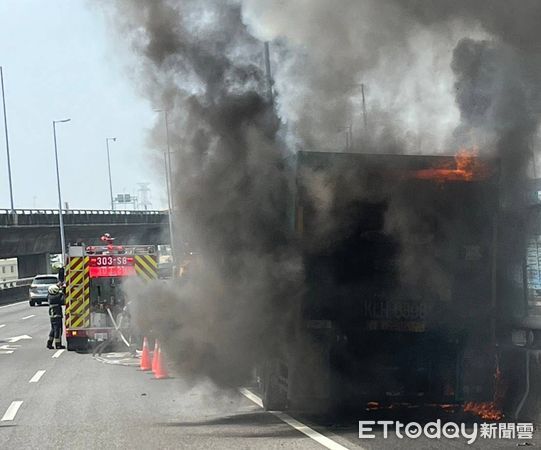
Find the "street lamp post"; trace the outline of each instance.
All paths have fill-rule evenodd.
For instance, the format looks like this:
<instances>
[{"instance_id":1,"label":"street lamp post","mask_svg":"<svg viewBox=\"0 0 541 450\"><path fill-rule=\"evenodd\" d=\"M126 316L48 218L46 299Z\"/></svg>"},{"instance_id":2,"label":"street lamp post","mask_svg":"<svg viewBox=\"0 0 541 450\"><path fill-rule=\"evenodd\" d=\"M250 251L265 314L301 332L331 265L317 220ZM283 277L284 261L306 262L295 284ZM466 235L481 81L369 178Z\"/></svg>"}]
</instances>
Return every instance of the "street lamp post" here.
<instances>
[{"instance_id":1,"label":"street lamp post","mask_svg":"<svg viewBox=\"0 0 541 450\"><path fill-rule=\"evenodd\" d=\"M58 156L57 144L56 131L56 123L63 123L68 122L72 119L64 119L62 120L53 121L53 135L54 139L55 161L56 165L57 185L58 192L59 214L60 235L61 239L62 265L66 264L65 263L65 238L63 217L62 204L59 169Z\"/></svg>"},{"instance_id":2,"label":"street lamp post","mask_svg":"<svg viewBox=\"0 0 541 450\"><path fill-rule=\"evenodd\" d=\"M171 257L173 268L175 267L175 257L174 234L173 228L174 220L173 221L174 203L172 189L172 181L171 158L168 117L168 109L156 110L156 112L163 112L164 116L166 137L167 150L164 155L165 159L166 183L167 187L167 191L169 214L169 227L170 241Z\"/></svg>"},{"instance_id":3,"label":"street lamp post","mask_svg":"<svg viewBox=\"0 0 541 450\"><path fill-rule=\"evenodd\" d=\"M4 89L3 70L1 65L0 68L0 81L2 93L3 109L4 123L5 135L6 149L7 157L8 179L9 185L10 199L11 213L14 214L14 203L13 196L12 179L11 168L10 155L8 133L7 117L6 108L5 93Z\"/></svg>"},{"instance_id":4,"label":"street lamp post","mask_svg":"<svg viewBox=\"0 0 541 450\"><path fill-rule=\"evenodd\" d=\"M170 167L170 158L168 154L164 154L165 165L166 183L167 194L169 209L168 215L168 219L170 242L170 246L172 267L174 270L175 264L174 247L173 234L173 211L171 206L172 204L172 199L170 179L171 168Z\"/></svg>"},{"instance_id":5,"label":"street lamp post","mask_svg":"<svg viewBox=\"0 0 541 450\"><path fill-rule=\"evenodd\" d=\"M112 188L112 184L111 167L110 160L109 141L113 140L111 141L115 142L116 141L116 137L108 137L107 139L106 137L107 157L108 165L109 183L110 193L111 209L114 210L113 192Z\"/></svg>"},{"instance_id":6,"label":"street lamp post","mask_svg":"<svg viewBox=\"0 0 541 450\"><path fill-rule=\"evenodd\" d=\"M168 189L170 193L169 199L169 207L171 211L174 209L174 205L172 195L172 179L171 160L170 141L169 137L168 114L168 110L167 109L163 110L157 110L157 112L164 112L164 117L166 136L167 151L166 154L167 165L166 169L167 171L168 185Z\"/></svg>"}]
</instances>

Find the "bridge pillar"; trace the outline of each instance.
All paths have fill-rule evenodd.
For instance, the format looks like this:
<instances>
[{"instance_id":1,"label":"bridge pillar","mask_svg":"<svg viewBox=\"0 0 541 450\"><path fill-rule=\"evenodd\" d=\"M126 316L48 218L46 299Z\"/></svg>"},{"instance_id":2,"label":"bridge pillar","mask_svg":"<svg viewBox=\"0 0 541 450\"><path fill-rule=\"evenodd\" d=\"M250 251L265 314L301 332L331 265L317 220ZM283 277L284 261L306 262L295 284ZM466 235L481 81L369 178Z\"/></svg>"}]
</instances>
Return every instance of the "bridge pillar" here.
<instances>
[{"instance_id":1,"label":"bridge pillar","mask_svg":"<svg viewBox=\"0 0 541 450\"><path fill-rule=\"evenodd\" d=\"M18 268L18 272L19 278L27 278L32 277L38 274L46 274L51 272L51 268L49 256L49 253L42 254L17 256Z\"/></svg>"}]
</instances>

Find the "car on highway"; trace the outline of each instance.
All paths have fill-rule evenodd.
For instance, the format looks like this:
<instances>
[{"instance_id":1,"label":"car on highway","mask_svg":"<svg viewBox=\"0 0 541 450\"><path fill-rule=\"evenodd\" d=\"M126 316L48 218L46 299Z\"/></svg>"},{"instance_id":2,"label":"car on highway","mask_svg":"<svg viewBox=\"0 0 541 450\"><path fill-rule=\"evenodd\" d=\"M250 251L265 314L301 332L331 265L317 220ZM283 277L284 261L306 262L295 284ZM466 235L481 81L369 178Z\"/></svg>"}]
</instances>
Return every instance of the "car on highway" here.
<instances>
[{"instance_id":1,"label":"car on highway","mask_svg":"<svg viewBox=\"0 0 541 450\"><path fill-rule=\"evenodd\" d=\"M36 275L33 280L30 286L29 291L29 302L30 306L41 305L41 303L47 301L48 289L51 285L55 285L59 282L57 275L53 274L46 274L42 275Z\"/></svg>"}]
</instances>

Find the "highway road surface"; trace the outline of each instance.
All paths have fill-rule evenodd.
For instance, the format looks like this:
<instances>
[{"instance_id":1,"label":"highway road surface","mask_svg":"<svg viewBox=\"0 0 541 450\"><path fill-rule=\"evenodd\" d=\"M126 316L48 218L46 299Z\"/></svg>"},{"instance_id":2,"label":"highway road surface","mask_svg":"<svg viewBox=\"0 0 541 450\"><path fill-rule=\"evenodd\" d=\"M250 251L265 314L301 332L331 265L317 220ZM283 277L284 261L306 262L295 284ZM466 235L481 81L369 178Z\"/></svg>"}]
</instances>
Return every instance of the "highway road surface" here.
<instances>
[{"instance_id":1,"label":"highway road surface","mask_svg":"<svg viewBox=\"0 0 541 450\"><path fill-rule=\"evenodd\" d=\"M518 448L539 447L541 442L535 429L532 440L504 439L479 439L470 447L464 439L445 440L421 439L399 439L391 433L389 439L384 439L381 430L375 431L375 439L358 439L359 425L355 419L338 424L329 419L314 421L298 415L263 411L259 405L260 399L250 390L220 391L205 382L192 387L177 376L164 380L154 380L151 374L138 371L135 360L122 353L104 354L100 359L87 354L45 349L49 325L46 306L31 308L26 302L0 307L0 449L272 449L358 449L485 448Z\"/></svg>"}]
</instances>

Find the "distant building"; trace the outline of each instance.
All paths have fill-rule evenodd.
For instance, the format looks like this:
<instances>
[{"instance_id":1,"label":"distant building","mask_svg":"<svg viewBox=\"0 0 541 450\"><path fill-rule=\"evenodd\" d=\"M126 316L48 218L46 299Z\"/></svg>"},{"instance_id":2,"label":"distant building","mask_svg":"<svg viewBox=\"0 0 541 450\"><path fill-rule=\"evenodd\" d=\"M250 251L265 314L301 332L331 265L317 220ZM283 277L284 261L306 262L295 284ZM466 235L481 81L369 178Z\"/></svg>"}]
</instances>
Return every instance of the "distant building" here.
<instances>
[{"instance_id":1,"label":"distant building","mask_svg":"<svg viewBox=\"0 0 541 450\"><path fill-rule=\"evenodd\" d=\"M0 259L0 287L9 287L10 283L18 279L18 273L17 258L11 258L7 259Z\"/></svg>"}]
</instances>

